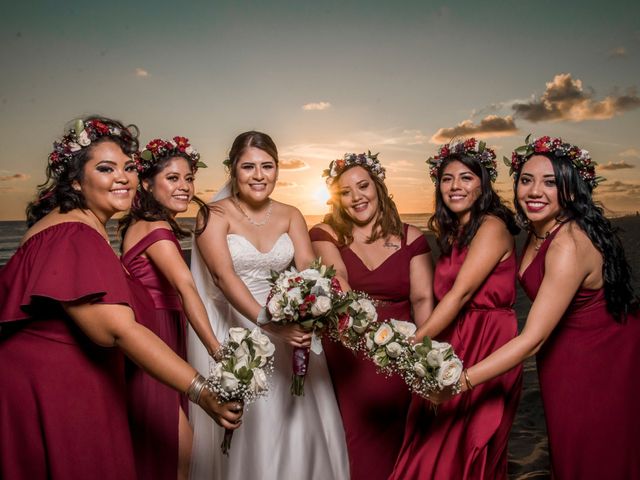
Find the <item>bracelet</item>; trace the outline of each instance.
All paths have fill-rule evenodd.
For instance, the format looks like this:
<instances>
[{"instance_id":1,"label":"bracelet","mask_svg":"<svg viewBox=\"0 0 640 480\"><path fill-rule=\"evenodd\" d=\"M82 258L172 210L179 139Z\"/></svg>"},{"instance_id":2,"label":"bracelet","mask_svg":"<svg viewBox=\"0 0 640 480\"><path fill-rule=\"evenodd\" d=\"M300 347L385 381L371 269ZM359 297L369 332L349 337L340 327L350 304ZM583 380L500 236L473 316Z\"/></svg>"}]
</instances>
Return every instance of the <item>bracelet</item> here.
<instances>
[{"instance_id":1,"label":"bracelet","mask_svg":"<svg viewBox=\"0 0 640 480\"><path fill-rule=\"evenodd\" d=\"M468 388L468 390L472 390L474 387L474 386L470 381L468 375L467 369L464 369L463 372L464 377Z\"/></svg>"},{"instance_id":2,"label":"bracelet","mask_svg":"<svg viewBox=\"0 0 640 480\"><path fill-rule=\"evenodd\" d=\"M204 389L206 385L206 380L201 374L197 373L194 377L189 387L186 392L186 394L190 401L198 405L199 400Z\"/></svg>"}]
</instances>

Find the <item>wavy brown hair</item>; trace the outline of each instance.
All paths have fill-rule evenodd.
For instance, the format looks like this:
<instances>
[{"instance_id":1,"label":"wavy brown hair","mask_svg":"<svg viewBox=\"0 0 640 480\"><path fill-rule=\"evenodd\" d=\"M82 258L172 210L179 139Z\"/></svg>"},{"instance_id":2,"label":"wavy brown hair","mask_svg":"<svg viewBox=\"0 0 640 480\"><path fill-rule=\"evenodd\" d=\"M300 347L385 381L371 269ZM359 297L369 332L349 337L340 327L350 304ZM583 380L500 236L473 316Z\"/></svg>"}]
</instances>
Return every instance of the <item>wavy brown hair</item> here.
<instances>
[{"instance_id":1,"label":"wavy brown hair","mask_svg":"<svg viewBox=\"0 0 640 480\"><path fill-rule=\"evenodd\" d=\"M347 171L355 167L363 168L369 176L376 189L378 200L378 214L372 229L372 235L367 239L367 243L372 243L380 238L386 238L392 235L403 237L403 225L396 206L383 181L364 167L360 165L352 165L340 173L329 186L330 197L329 201L330 212L324 216L323 222L331 227L338 236L338 242L343 245L350 245L353 241L353 228L354 222L341 205L339 182L340 177Z\"/></svg>"}]
</instances>

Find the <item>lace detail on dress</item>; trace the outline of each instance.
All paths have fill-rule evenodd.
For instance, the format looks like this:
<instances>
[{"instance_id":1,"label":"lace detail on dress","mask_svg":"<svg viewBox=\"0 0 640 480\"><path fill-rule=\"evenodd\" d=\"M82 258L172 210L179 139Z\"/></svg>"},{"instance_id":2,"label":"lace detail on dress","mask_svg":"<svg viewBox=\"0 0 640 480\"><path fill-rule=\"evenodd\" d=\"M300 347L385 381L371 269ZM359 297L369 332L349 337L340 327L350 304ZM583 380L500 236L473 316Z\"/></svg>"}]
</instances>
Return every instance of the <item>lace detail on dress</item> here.
<instances>
[{"instance_id":1,"label":"lace detail on dress","mask_svg":"<svg viewBox=\"0 0 640 480\"><path fill-rule=\"evenodd\" d=\"M281 271L288 267L292 260L294 255L294 249L292 241L287 233L283 233L277 240L269 252L260 252L251 242L241 235L235 234L227 234L227 240L229 249L232 258L234 269L238 276L248 283L253 280L263 282L271 276L270 270Z\"/></svg>"}]
</instances>

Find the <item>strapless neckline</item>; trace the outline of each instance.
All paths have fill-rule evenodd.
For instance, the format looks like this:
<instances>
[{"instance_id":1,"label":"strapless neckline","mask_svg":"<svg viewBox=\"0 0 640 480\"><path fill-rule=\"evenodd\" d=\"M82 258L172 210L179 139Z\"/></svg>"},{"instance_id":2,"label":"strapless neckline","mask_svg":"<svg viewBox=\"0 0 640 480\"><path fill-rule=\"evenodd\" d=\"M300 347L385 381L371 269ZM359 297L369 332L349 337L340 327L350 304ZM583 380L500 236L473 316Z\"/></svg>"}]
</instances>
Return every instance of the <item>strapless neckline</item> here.
<instances>
[{"instance_id":1,"label":"strapless neckline","mask_svg":"<svg viewBox=\"0 0 640 480\"><path fill-rule=\"evenodd\" d=\"M254 249L256 253L263 255L268 255L272 253L276 248L280 242L285 236L290 239L290 238L287 232L284 232L278 237L270 249L266 253L260 250L249 240L244 236L240 234L232 233L227 234L227 238L230 237L236 237L242 239Z\"/></svg>"}]
</instances>

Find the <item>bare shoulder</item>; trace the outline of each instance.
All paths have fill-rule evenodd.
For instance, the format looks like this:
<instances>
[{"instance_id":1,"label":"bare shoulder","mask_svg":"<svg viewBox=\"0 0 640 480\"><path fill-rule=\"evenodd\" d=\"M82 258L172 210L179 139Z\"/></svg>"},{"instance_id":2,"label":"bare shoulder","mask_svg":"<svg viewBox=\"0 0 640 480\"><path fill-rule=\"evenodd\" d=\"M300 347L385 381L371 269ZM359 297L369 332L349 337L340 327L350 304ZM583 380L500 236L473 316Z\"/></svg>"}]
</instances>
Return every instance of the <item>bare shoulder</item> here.
<instances>
[{"instance_id":1,"label":"bare shoulder","mask_svg":"<svg viewBox=\"0 0 640 480\"><path fill-rule=\"evenodd\" d=\"M509 231L506 224L500 218L490 215L486 215L482 220L477 232L476 236L506 239L510 239L512 236Z\"/></svg>"},{"instance_id":2,"label":"bare shoulder","mask_svg":"<svg viewBox=\"0 0 640 480\"><path fill-rule=\"evenodd\" d=\"M424 234L418 227L412 225L408 225L406 243L409 244L413 243L413 242L421 236L425 235Z\"/></svg>"},{"instance_id":3,"label":"bare shoulder","mask_svg":"<svg viewBox=\"0 0 640 480\"><path fill-rule=\"evenodd\" d=\"M290 219L297 218L304 218L302 214L299 209L291 205L287 204L274 200L273 201L273 208L276 213L283 216L289 217Z\"/></svg>"},{"instance_id":4,"label":"bare shoulder","mask_svg":"<svg viewBox=\"0 0 640 480\"><path fill-rule=\"evenodd\" d=\"M584 230L575 222L569 222L565 225L561 226L553 241L549 247L549 254L552 255L557 252L563 252L567 254L571 253L577 257L587 254L595 253L599 253Z\"/></svg>"},{"instance_id":5,"label":"bare shoulder","mask_svg":"<svg viewBox=\"0 0 640 480\"><path fill-rule=\"evenodd\" d=\"M78 214L77 210L72 210L69 212L63 214L56 210L54 210L40 219L27 230L21 240L21 245L33 236L53 226L64 223L82 223L91 228L94 229L96 228L88 222L84 216Z\"/></svg>"},{"instance_id":6,"label":"bare shoulder","mask_svg":"<svg viewBox=\"0 0 640 480\"><path fill-rule=\"evenodd\" d=\"M201 230L205 224L205 219L204 215L208 215L206 222L207 229L213 222L217 225L224 224L222 225L229 226L229 218L234 212L234 206L230 198L225 198L214 202L206 204L205 209L201 209L198 213L196 219L196 229Z\"/></svg>"}]
</instances>

